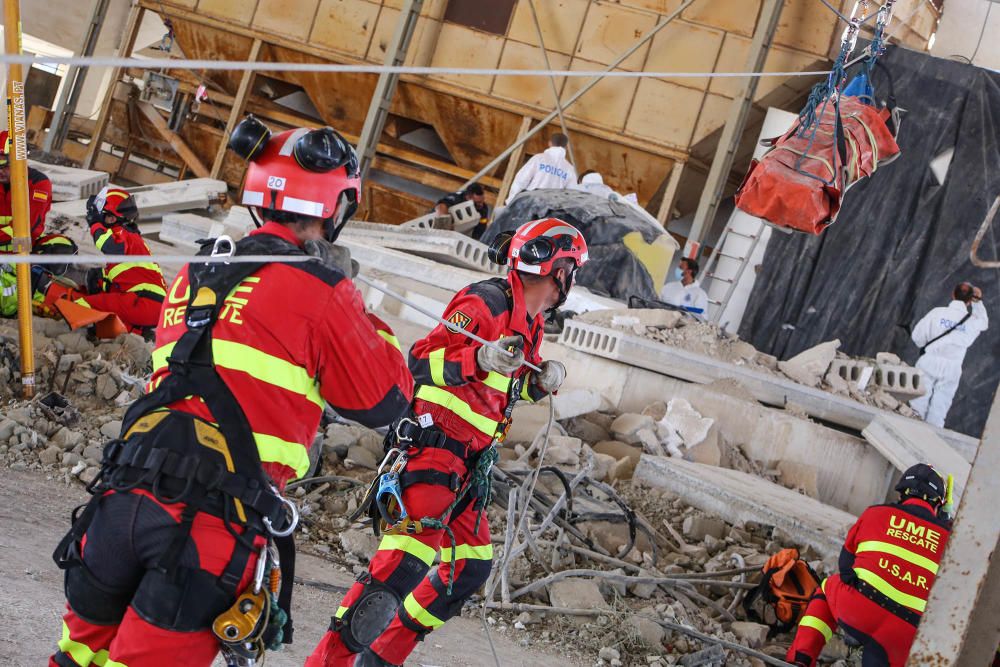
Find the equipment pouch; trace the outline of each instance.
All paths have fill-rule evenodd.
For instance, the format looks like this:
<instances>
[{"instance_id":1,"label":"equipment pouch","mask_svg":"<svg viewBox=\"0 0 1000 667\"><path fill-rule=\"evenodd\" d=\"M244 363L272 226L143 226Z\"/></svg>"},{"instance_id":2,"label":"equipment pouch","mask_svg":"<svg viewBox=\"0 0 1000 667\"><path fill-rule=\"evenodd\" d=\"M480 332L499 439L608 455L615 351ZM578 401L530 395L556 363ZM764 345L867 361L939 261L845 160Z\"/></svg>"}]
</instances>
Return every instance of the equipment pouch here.
<instances>
[{"instance_id":1,"label":"equipment pouch","mask_svg":"<svg viewBox=\"0 0 1000 667\"><path fill-rule=\"evenodd\" d=\"M168 574L158 570L148 570L140 583L132 604L137 614L146 621L158 627L177 632L195 632L210 628L215 620L232 605L233 597L221 588L216 577L207 571L179 566Z\"/></svg>"}]
</instances>

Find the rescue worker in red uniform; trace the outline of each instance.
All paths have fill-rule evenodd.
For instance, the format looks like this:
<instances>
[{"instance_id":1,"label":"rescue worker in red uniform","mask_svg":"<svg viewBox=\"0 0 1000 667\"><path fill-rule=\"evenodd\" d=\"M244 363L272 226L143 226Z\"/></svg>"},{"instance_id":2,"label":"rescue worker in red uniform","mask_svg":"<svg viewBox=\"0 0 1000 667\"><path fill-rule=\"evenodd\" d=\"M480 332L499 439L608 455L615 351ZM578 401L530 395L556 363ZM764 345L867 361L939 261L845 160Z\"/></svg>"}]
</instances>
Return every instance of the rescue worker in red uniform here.
<instances>
[{"instance_id":1,"label":"rescue worker in red uniform","mask_svg":"<svg viewBox=\"0 0 1000 667\"><path fill-rule=\"evenodd\" d=\"M46 218L52 203L52 183L45 174L32 167L28 167L28 182L29 224L32 252L40 254L76 254L78 249L72 240L61 234L44 232ZM14 252L13 243L14 236L10 178L9 151L10 141L8 131L1 131L0 136L0 254ZM66 269L65 265L47 265L50 272L60 276Z\"/></svg>"},{"instance_id":2,"label":"rescue worker in red uniform","mask_svg":"<svg viewBox=\"0 0 1000 667\"><path fill-rule=\"evenodd\" d=\"M487 519L481 511L489 493L467 494L446 514L481 462L478 458L495 453L494 443L502 440L508 428L511 410L516 399L536 401L557 390L565 377L565 368L557 361L540 361L539 350L543 332L543 312L563 304L578 269L588 260L586 243L580 231L560 220L551 218L527 223L512 237L505 234L494 246L493 257L510 258L509 276L476 283L460 291L447 307L444 317L452 324L516 351L511 357L440 325L411 348L408 362L418 388L411 409L393 425L387 444L405 449L408 460L399 480L402 491L402 505L410 519L438 518L453 531L454 544L444 530L424 525L420 531L387 531L366 572L347 593L325 636L306 663L307 667L368 667L374 665L401 665L424 636L458 614L466 600L483 585L490 573L493 553ZM433 573L426 575L440 549L441 563ZM524 359L543 369L539 374L522 365Z\"/></svg>"},{"instance_id":3,"label":"rescue worker in red uniform","mask_svg":"<svg viewBox=\"0 0 1000 667\"><path fill-rule=\"evenodd\" d=\"M814 666L824 646L839 626L864 647L864 667L904 667L950 534L951 522L938 514L946 498L945 481L933 468L919 463L907 470L896 487L900 495L899 503L869 507L849 531L839 559L839 573L825 579L807 607L786 657L787 661L806 667Z\"/></svg>"},{"instance_id":4,"label":"rescue worker in red uniform","mask_svg":"<svg viewBox=\"0 0 1000 667\"><path fill-rule=\"evenodd\" d=\"M309 257L303 247L322 240L331 243L357 207L361 184L354 149L331 128L290 130L274 136L252 117L235 129L229 147L250 161L243 198L265 220L262 226L224 251L230 262L193 262L182 269L168 291L157 330L150 390L126 412L120 439L107 443L93 498L55 552L56 563L65 570L68 609L52 666L126 665L130 667L209 666L221 648L229 659L254 657L261 644L289 643L291 628L282 625L271 595L273 626L250 620L254 640L248 648L231 618L246 619L269 602L260 598L276 559L271 543L290 535L296 521L281 493L287 482L308 472L308 453L327 403L341 415L370 427L385 426L410 404L413 380L391 329L365 310L360 294L342 268ZM293 577L283 572L290 561L282 550L281 600ZM257 258L276 255L288 257L287 263Z\"/></svg>"},{"instance_id":5,"label":"rescue worker in red uniform","mask_svg":"<svg viewBox=\"0 0 1000 667\"><path fill-rule=\"evenodd\" d=\"M140 260L119 262L88 271L86 291L75 290L58 283L46 280L43 273L35 285L36 300L40 300L40 309L44 314L53 315L57 312L56 303L59 299L69 299L77 304L100 311L114 313L130 331L141 335L151 331L156 325L166 293L166 284L160 267L154 263ZM87 204L87 218L96 248L106 255L142 258L151 254L136 225L139 213L135 200L127 191L106 186L98 195L90 197Z\"/></svg>"}]
</instances>

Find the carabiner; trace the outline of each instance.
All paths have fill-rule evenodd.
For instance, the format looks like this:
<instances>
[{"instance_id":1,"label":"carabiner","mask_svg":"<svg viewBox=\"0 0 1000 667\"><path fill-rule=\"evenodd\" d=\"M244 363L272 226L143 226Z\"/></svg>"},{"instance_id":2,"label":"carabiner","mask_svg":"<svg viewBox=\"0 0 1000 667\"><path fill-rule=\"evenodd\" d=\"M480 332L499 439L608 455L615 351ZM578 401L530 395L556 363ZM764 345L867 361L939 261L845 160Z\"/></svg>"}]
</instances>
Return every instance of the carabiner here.
<instances>
[{"instance_id":1,"label":"carabiner","mask_svg":"<svg viewBox=\"0 0 1000 667\"><path fill-rule=\"evenodd\" d=\"M215 239L211 255L213 257L232 257L235 253L235 241L228 235L223 234ZM228 244L228 251L221 250L221 248L224 244Z\"/></svg>"},{"instance_id":2,"label":"carabiner","mask_svg":"<svg viewBox=\"0 0 1000 667\"><path fill-rule=\"evenodd\" d=\"M299 514L297 506L291 501L281 495L276 493L280 501L285 504L289 511L291 516L291 520L287 529L280 531L275 530L269 517L263 517L263 523L269 532L276 537L287 537L293 533L299 521Z\"/></svg>"}]
</instances>

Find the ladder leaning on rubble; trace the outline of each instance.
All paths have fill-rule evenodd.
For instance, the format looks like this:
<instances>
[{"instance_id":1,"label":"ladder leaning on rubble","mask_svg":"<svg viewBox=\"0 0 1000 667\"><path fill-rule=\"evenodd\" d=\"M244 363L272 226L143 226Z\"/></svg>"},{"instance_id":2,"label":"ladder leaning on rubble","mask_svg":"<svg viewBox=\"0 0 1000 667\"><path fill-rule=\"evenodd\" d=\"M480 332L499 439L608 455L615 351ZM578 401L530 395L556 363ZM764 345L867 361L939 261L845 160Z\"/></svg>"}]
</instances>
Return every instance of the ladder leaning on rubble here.
<instances>
[{"instance_id":1,"label":"ladder leaning on rubble","mask_svg":"<svg viewBox=\"0 0 1000 667\"><path fill-rule=\"evenodd\" d=\"M766 222L758 221L757 230L753 233L746 233L732 229L732 219L726 226L714 248L704 269L701 273L706 279L728 283L727 289L721 301L709 298L709 304L716 306L716 310L708 319L713 323L718 324L744 272L752 257L764 231ZM743 256L726 254L723 250L730 234L750 240L750 245ZM715 274L721 257L738 261L739 265L734 275L730 277L725 277Z\"/></svg>"}]
</instances>

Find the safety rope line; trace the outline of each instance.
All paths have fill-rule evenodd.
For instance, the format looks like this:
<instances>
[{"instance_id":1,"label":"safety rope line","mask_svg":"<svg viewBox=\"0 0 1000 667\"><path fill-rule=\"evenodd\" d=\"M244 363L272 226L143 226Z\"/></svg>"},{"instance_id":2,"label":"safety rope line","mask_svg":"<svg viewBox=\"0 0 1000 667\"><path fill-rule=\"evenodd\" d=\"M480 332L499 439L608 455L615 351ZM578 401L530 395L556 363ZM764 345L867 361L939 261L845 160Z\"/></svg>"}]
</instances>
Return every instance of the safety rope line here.
<instances>
[{"instance_id":1,"label":"safety rope line","mask_svg":"<svg viewBox=\"0 0 1000 667\"><path fill-rule=\"evenodd\" d=\"M730 78L819 76L825 75L828 71L760 72L707 72L631 71L518 69L500 68L473 68L337 64L333 63L305 63L261 62L130 57L14 55L0 55L0 65L12 64L33 65L61 65L83 67L114 67L157 70L168 69L271 72L316 73L357 73L415 75L479 75L582 78Z\"/></svg>"}]
</instances>

